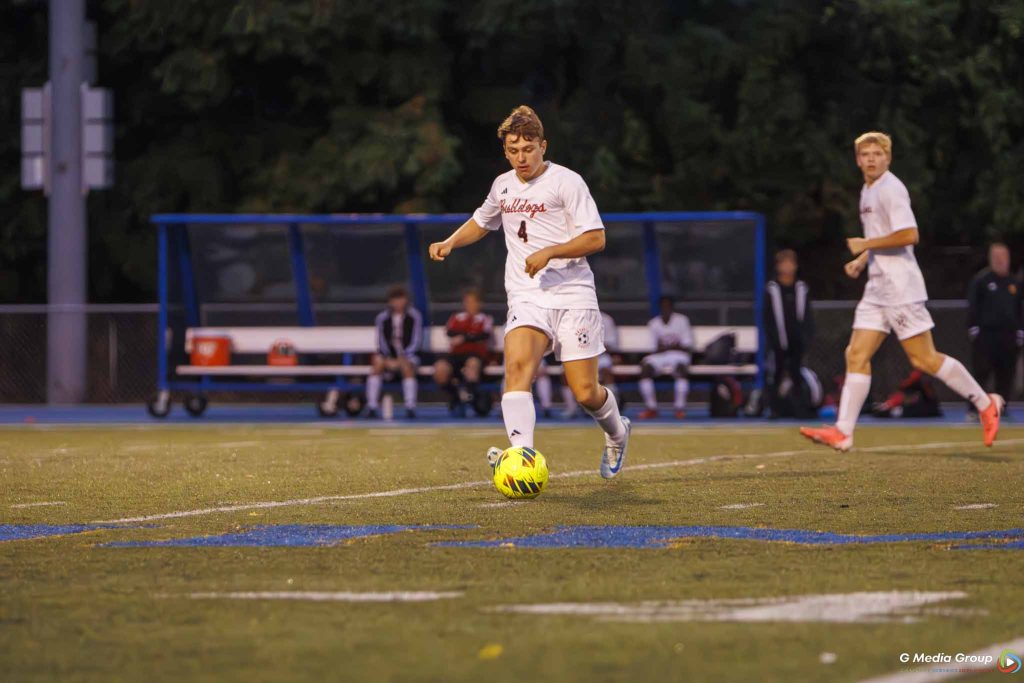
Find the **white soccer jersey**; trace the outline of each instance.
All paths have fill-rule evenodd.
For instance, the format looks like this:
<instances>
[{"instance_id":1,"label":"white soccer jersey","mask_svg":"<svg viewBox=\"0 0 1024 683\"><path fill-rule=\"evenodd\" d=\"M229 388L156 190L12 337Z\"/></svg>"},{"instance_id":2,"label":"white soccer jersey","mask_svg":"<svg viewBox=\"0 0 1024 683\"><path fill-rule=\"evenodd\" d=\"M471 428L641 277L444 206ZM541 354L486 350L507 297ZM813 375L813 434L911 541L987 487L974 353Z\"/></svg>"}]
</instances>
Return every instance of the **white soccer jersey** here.
<instances>
[{"instance_id":1,"label":"white soccer jersey","mask_svg":"<svg viewBox=\"0 0 1024 683\"><path fill-rule=\"evenodd\" d=\"M603 340L607 351L612 352L617 351L619 347L619 335L617 326L612 317L606 313L602 313L603 331Z\"/></svg>"},{"instance_id":2,"label":"white soccer jersey","mask_svg":"<svg viewBox=\"0 0 1024 683\"><path fill-rule=\"evenodd\" d=\"M660 315L651 319L647 324L656 351L669 348L692 349L694 343L691 326L688 317L679 313L673 313L666 324Z\"/></svg>"},{"instance_id":3,"label":"white soccer jersey","mask_svg":"<svg viewBox=\"0 0 1024 683\"><path fill-rule=\"evenodd\" d=\"M928 297L923 276L916 260L913 245L903 247L870 250L868 280L862 299L866 302L887 306L894 306L926 301ZM870 186L865 185L862 189L860 200L860 215L864 230L864 237L870 239L886 237L898 231L917 227L908 192L904 184L888 170Z\"/></svg>"},{"instance_id":4,"label":"white soccer jersey","mask_svg":"<svg viewBox=\"0 0 1024 683\"><path fill-rule=\"evenodd\" d=\"M505 283L509 306L521 302L551 309L598 309L594 277L586 258L554 259L531 279L526 273L526 258L545 247L566 243L586 231L605 228L586 184L580 175L560 165L546 162L547 170L529 182L523 183L512 169L496 178L485 201L473 214L473 219L483 228L494 231L503 227L508 254L505 267Z\"/></svg>"}]
</instances>

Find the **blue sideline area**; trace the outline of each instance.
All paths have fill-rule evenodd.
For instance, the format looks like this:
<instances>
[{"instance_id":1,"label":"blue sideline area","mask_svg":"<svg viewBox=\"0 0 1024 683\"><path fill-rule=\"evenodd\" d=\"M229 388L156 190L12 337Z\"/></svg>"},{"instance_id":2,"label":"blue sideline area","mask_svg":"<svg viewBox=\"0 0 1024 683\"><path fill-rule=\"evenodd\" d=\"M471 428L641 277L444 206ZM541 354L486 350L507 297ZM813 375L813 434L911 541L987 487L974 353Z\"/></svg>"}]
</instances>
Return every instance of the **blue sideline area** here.
<instances>
[{"instance_id":1,"label":"blue sideline area","mask_svg":"<svg viewBox=\"0 0 1024 683\"><path fill-rule=\"evenodd\" d=\"M213 403L201 418L193 418L178 406L167 418L159 419L148 416L144 405L99 405L51 406L43 404L21 405L0 405L0 425L184 425L304 423L322 427L376 428L484 426L501 424L498 411L485 418L472 416L454 420L443 405L425 405L417 409L417 418L412 420L403 419L401 408L396 409L396 420L389 421L345 417L319 418L313 404L227 404ZM643 424L716 426L724 428L815 423L811 421L772 420L742 417L733 419L711 418L705 405L695 405L688 408L686 420L675 420L667 409L662 411L662 417ZM968 425L963 404L943 404L944 416L939 418L909 419L881 419L864 416L859 424L905 427ZM539 427L590 425L590 418L582 417L568 420L557 417L560 407L556 405L554 418L537 417ZM1017 403L1009 409L1007 423L1016 424L1024 421L1024 404ZM640 408L633 407L625 411L627 416L634 417ZM821 418L816 422L829 423L830 419Z\"/></svg>"}]
</instances>

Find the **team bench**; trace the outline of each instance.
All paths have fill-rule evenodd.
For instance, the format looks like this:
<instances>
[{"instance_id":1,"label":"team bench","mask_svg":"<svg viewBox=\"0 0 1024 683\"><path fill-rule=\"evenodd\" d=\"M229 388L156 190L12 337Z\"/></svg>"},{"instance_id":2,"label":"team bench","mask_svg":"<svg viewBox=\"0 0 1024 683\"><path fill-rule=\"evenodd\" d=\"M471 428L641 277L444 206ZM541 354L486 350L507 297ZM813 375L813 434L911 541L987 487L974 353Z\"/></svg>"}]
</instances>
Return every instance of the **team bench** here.
<instances>
[{"instance_id":1,"label":"team bench","mask_svg":"<svg viewBox=\"0 0 1024 683\"><path fill-rule=\"evenodd\" d=\"M177 365L174 371L179 380L170 387L188 392L183 405L189 414L200 416L207 407L207 393L215 391L324 391L328 398L316 405L324 416L337 414L337 399L343 393L353 400L361 399L362 385L349 380L368 376L371 365L347 362L355 357L365 359L376 351L374 326L330 326L316 327L248 326L244 327L197 327L186 329L185 352L190 355L195 338L214 336L230 339L231 363L224 365ZM612 372L622 381L621 387L629 391L641 372L640 357L653 351L646 326L620 326L618 354L634 362L615 365ZM758 329L752 326L694 326L695 356L698 361L709 344L726 332L736 334L735 351L739 357L754 358L758 347ZM756 363L714 364L698 362L690 367L691 378L699 379L725 375L749 379L759 375ZM430 377L434 372L432 358L450 346L444 326L434 326L427 329L423 363L418 370L419 376ZM287 341L307 364L273 365L267 363L268 352L279 341ZM161 390L147 405L149 412L158 417L166 416L170 409L170 390ZM503 366L496 364L485 367L485 375L496 379L504 374ZM499 352L503 349L503 329L496 328L492 348ZM346 362L310 364L310 359L323 361L325 356ZM546 371L552 375L562 374L561 365L549 365ZM278 379L292 380L283 384Z\"/></svg>"},{"instance_id":2,"label":"team bench","mask_svg":"<svg viewBox=\"0 0 1024 683\"><path fill-rule=\"evenodd\" d=\"M202 336L227 336L231 342L233 356L265 356L274 343L283 340L289 341L299 355L338 355L349 354L366 356L377 351L374 326L331 326L327 327L212 327L189 328L186 333L186 352L191 352L192 339ZM372 366L364 364L336 364L277 366L241 363L221 366L178 365L175 369L179 376L213 377L218 376L270 377L275 376L293 377L311 376L366 377ZM695 353L698 358L709 344L726 332L735 332L737 354L755 355L759 344L757 327L694 326ZM619 326L619 354L634 356L654 352L647 326ZM753 363L715 365L697 363L690 367L690 376L703 377L723 375L750 377L757 376L758 366ZM449 345L446 329L442 326L433 326L428 329L426 346L434 353L443 353ZM614 366L616 376L635 377L641 373L640 364L623 364ZM499 352L503 349L503 330L495 328L492 347ZM502 365L491 365L485 368L486 375L499 376L505 374ZM433 364L423 364L418 371L420 375L433 376ZM561 366L548 367L549 374L561 374Z\"/></svg>"}]
</instances>

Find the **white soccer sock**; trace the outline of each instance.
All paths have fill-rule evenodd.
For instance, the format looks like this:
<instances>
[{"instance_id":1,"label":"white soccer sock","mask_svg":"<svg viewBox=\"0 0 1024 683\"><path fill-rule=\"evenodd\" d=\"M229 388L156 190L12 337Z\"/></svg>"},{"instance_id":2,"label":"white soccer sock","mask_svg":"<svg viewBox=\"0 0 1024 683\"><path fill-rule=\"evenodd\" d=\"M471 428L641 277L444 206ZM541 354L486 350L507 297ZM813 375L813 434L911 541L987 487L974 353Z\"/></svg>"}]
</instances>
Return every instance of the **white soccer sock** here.
<instances>
[{"instance_id":1,"label":"white soccer sock","mask_svg":"<svg viewBox=\"0 0 1024 683\"><path fill-rule=\"evenodd\" d=\"M685 406L689 388L689 384L688 379L682 378L677 378L674 383L675 397L674 408L678 410L683 409Z\"/></svg>"},{"instance_id":2,"label":"white soccer sock","mask_svg":"<svg viewBox=\"0 0 1024 683\"><path fill-rule=\"evenodd\" d=\"M512 391L503 394L501 404L504 424L512 446L534 447L534 433L536 417L532 393L525 391Z\"/></svg>"},{"instance_id":3,"label":"white soccer sock","mask_svg":"<svg viewBox=\"0 0 1024 683\"><path fill-rule=\"evenodd\" d=\"M654 380L651 378L641 378L639 382L639 390L645 405L647 409L655 410L657 407L657 403Z\"/></svg>"},{"instance_id":4,"label":"white soccer sock","mask_svg":"<svg viewBox=\"0 0 1024 683\"><path fill-rule=\"evenodd\" d=\"M367 407L372 410L379 409L379 402L383 383L382 376L378 375L368 375L366 385L366 391Z\"/></svg>"},{"instance_id":5,"label":"white soccer sock","mask_svg":"<svg viewBox=\"0 0 1024 683\"><path fill-rule=\"evenodd\" d=\"M841 395L838 413L838 418L835 425L837 429L847 436L852 436L864 403L869 393L871 382L871 375L858 373L847 373Z\"/></svg>"},{"instance_id":6,"label":"white soccer sock","mask_svg":"<svg viewBox=\"0 0 1024 683\"><path fill-rule=\"evenodd\" d=\"M414 376L409 378L403 378L402 385L404 404L407 409L413 409L416 407L417 397L417 380Z\"/></svg>"},{"instance_id":7,"label":"white soccer sock","mask_svg":"<svg viewBox=\"0 0 1024 683\"><path fill-rule=\"evenodd\" d=\"M606 389L607 393L607 399L598 410L592 411L583 406L587 413L591 415L606 434L606 442L610 445L621 445L626 433L625 426L622 421L618 405L614 395L611 391Z\"/></svg>"},{"instance_id":8,"label":"white soccer sock","mask_svg":"<svg viewBox=\"0 0 1024 683\"><path fill-rule=\"evenodd\" d=\"M574 412L577 408L577 404L573 392L569 386L563 385L561 388L561 393L567 412Z\"/></svg>"},{"instance_id":9,"label":"white soccer sock","mask_svg":"<svg viewBox=\"0 0 1024 683\"><path fill-rule=\"evenodd\" d=\"M935 376L942 381L951 389L970 402L981 412L989 407L991 400L984 390L967 370L962 363L947 355Z\"/></svg>"},{"instance_id":10,"label":"white soccer sock","mask_svg":"<svg viewBox=\"0 0 1024 683\"><path fill-rule=\"evenodd\" d=\"M551 378L543 370L542 373L536 380L536 386L538 399L541 407L546 410L552 408L553 394L553 388Z\"/></svg>"}]
</instances>

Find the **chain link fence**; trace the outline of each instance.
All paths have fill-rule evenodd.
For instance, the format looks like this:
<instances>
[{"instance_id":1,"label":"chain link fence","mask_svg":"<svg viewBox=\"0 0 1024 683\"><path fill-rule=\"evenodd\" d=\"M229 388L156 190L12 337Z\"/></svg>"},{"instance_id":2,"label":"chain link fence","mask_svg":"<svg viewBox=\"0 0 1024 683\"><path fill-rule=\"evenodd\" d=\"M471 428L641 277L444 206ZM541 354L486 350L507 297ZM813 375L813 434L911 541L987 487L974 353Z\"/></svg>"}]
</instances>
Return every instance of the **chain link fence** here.
<instances>
[{"instance_id":1,"label":"chain link fence","mask_svg":"<svg viewBox=\"0 0 1024 683\"><path fill-rule=\"evenodd\" d=\"M86 403L143 403L155 393L157 305L91 305L86 307L88 326L88 358ZM0 403L37 403L46 401L46 338L47 310L45 306L2 306L0 310ZM817 373L828 392L833 388L833 379L844 372L844 349L848 341L856 301L820 301L814 307L817 335L808 352L805 364ZM937 327L933 331L938 349L969 364L970 348L966 333L966 304L962 301L937 301L928 304ZM894 336L889 338L881 348L873 363L872 401L881 400L912 370ZM749 314L745 311L714 310L698 305L693 312L683 305L679 308L689 314L695 324L744 324ZM635 311L609 311L617 318L627 318L619 324L640 324L646 313ZM282 400L281 396L246 394L228 399L255 400ZM956 396L937 381L942 400L956 400ZM694 399L702 400L702 392L695 392ZM1020 395L1020 375L1018 371L1017 395ZM351 324L333 320L334 324Z\"/></svg>"}]
</instances>

